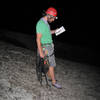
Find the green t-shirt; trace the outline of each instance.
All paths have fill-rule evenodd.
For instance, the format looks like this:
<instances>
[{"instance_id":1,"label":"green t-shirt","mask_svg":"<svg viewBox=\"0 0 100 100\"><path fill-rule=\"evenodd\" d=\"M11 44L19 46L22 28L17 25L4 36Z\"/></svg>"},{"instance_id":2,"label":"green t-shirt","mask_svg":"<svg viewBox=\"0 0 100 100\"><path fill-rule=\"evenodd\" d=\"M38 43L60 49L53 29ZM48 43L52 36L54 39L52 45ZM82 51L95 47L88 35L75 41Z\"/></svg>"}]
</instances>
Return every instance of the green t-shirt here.
<instances>
[{"instance_id":1,"label":"green t-shirt","mask_svg":"<svg viewBox=\"0 0 100 100\"><path fill-rule=\"evenodd\" d=\"M49 23L45 23L45 21L41 19L37 22L36 29L36 33L38 34L42 34L41 41L42 44L48 43L52 43L52 37L49 25L47 24Z\"/></svg>"}]
</instances>

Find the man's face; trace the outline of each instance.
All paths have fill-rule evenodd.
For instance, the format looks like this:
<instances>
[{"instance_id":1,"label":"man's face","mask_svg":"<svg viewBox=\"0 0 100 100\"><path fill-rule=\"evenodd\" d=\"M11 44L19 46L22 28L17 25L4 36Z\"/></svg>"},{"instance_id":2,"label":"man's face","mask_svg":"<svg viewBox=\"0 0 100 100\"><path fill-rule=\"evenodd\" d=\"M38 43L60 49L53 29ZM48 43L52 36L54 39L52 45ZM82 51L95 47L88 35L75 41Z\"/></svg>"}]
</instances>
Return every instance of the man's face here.
<instances>
[{"instance_id":1,"label":"man's face","mask_svg":"<svg viewBox=\"0 0 100 100\"><path fill-rule=\"evenodd\" d=\"M57 18L54 16L50 16L50 14L47 18L47 20L50 24L51 23Z\"/></svg>"}]
</instances>

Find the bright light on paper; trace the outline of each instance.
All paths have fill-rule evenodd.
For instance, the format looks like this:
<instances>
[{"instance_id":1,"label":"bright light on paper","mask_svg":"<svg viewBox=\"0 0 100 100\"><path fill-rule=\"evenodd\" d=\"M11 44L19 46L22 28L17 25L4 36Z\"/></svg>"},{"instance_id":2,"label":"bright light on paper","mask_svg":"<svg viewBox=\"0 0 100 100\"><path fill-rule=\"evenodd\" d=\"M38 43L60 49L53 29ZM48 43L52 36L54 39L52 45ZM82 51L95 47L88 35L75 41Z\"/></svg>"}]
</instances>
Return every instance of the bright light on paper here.
<instances>
[{"instance_id":1,"label":"bright light on paper","mask_svg":"<svg viewBox=\"0 0 100 100\"><path fill-rule=\"evenodd\" d=\"M55 33L56 35L57 36L66 31L64 27L62 26L58 29L57 29Z\"/></svg>"}]
</instances>

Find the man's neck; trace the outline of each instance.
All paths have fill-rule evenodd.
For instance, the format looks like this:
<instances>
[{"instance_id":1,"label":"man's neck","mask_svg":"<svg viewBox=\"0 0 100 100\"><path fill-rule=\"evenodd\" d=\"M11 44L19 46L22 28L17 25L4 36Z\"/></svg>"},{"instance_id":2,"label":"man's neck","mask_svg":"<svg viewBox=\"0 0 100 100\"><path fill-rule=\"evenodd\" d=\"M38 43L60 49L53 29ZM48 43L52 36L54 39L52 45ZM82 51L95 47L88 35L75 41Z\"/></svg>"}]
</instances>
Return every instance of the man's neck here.
<instances>
[{"instance_id":1,"label":"man's neck","mask_svg":"<svg viewBox=\"0 0 100 100\"><path fill-rule=\"evenodd\" d=\"M47 16L42 17L45 18L43 19L47 21Z\"/></svg>"}]
</instances>

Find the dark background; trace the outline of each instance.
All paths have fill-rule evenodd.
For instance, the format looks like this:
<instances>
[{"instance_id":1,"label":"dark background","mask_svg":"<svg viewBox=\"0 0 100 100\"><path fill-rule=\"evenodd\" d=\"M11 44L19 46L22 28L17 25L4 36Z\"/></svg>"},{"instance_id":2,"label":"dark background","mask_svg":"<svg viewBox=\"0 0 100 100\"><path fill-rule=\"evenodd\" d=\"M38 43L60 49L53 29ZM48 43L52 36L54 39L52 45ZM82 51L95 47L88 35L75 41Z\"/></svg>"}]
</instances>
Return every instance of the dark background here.
<instances>
[{"instance_id":1,"label":"dark background","mask_svg":"<svg viewBox=\"0 0 100 100\"><path fill-rule=\"evenodd\" d=\"M58 38L62 38L59 40L63 40L65 42L75 43L77 42L78 44L80 40L80 43L88 45L88 43L91 44L90 41L91 43L94 39L89 29L90 25L91 25L89 21L90 21L92 16L90 16L91 10L92 10L88 4L86 5L85 3L85 5L81 3L77 2L65 2L64 0L60 1L54 0L47 1L43 0L45 1L37 1L27 4L26 5L24 1L22 4L16 2L11 4L3 5L5 6L1 7L1 12L0 27L10 29L8 30L13 30L22 32L30 34L35 34L35 27L36 23L41 17L43 13L47 8L51 6L55 7L58 11L58 15L59 19L52 23L51 28L57 28L63 25L66 29L66 33L65 33L58 37Z\"/></svg>"},{"instance_id":2,"label":"dark background","mask_svg":"<svg viewBox=\"0 0 100 100\"><path fill-rule=\"evenodd\" d=\"M53 7L57 9L58 13L58 19L54 22L51 25L51 29L54 29L64 26L66 30L67 31L57 37L55 36L53 36L54 40L59 42L65 44L64 49L68 48L68 44L75 47L76 46L82 47L84 52L84 49L85 47L87 51L85 52L88 52L86 55L87 60L90 60L91 57L91 55L89 59L88 56L89 50L92 51L90 50L94 51L90 54L94 56L92 56L92 60L89 62L93 62L95 58L96 60L95 64L96 62L97 64L97 58L99 54L99 44L98 33L96 32L94 27L96 26L94 23L96 19L94 16L96 16L96 9L94 9L94 3L80 2L71 2L63 0L59 1L60 0L52 0L48 1L42 0L44 1L23 2L11 2L1 3L0 16L0 29L2 30L6 30L10 31L19 32L32 36L33 40L35 40L36 33L35 29L37 21L41 18L44 12L47 8L52 6ZM14 35L16 33L13 33L13 37ZM0 34L2 34L3 35L2 31ZM77 51L78 52L76 48L75 51ZM21 40L25 41L23 39ZM91 3L93 4L92 6ZM23 37L23 35L21 36ZM18 38L17 36L16 38ZM60 48L62 48L61 46ZM84 56L84 53L83 54Z\"/></svg>"}]
</instances>

